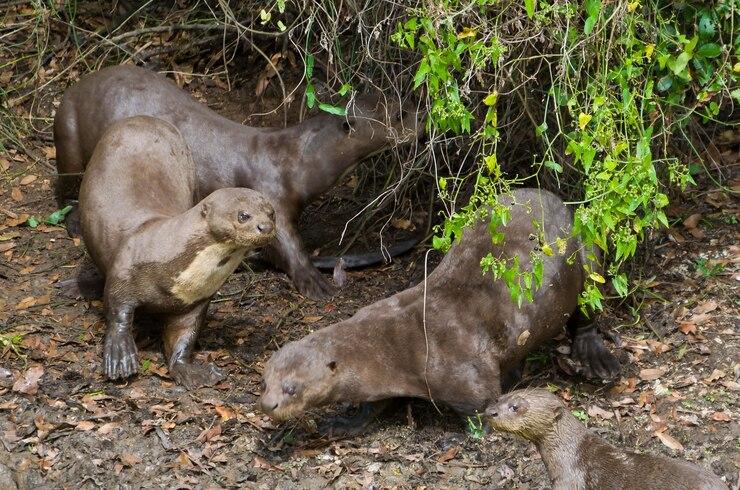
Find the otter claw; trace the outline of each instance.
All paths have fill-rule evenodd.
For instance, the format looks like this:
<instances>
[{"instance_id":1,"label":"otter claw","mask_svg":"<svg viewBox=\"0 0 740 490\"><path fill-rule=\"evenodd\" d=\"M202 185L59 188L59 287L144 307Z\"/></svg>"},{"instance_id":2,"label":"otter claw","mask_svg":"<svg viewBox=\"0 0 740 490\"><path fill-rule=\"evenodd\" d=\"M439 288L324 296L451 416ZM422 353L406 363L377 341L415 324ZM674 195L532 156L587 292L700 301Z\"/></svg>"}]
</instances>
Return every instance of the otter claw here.
<instances>
[{"instance_id":1,"label":"otter claw","mask_svg":"<svg viewBox=\"0 0 740 490\"><path fill-rule=\"evenodd\" d=\"M137 350L133 336L130 332L117 334L109 334L106 338L103 357L104 363L104 371L107 378L113 380L126 378L136 374L138 366Z\"/></svg>"},{"instance_id":2,"label":"otter claw","mask_svg":"<svg viewBox=\"0 0 740 490\"><path fill-rule=\"evenodd\" d=\"M590 378L612 379L619 375L620 369L620 364L618 360L605 346L602 339L594 329L588 332L581 333L574 338L572 348L572 358L580 364L582 373L585 377Z\"/></svg>"},{"instance_id":3,"label":"otter claw","mask_svg":"<svg viewBox=\"0 0 740 490\"><path fill-rule=\"evenodd\" d=\"M293 279L297 289L302 294L313 299L323 299L334 294L334 288L324 276L316 269L312 267L303 270L295 274Z\"/></svg>"}]
</instances>

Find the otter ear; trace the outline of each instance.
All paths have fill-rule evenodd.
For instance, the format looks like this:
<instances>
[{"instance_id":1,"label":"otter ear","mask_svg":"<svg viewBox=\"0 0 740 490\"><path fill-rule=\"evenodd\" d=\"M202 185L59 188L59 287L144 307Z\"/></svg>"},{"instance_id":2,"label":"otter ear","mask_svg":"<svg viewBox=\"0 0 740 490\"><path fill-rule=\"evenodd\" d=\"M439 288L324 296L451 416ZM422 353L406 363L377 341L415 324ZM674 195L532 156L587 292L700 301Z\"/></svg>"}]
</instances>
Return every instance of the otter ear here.
<instances>
[{"instance_id":1,"label":"otter ear","mask_svg":"<svg viewBox=\"0 0 740 490\"><path fill-rule=\"evenodd\" d=\"M328 363L327 362L327 367L333 372L335 372L337 368L337 364L336 361L332 361Z\"/></svg>"},{"instance_id":2,"label":"otter ear","mask_svg":"<svg viewBox=\"0 0 740 490\"><path fill-rule=\"evenodd\" d=\"M201 206L201 216L205 218L209 214L210 210L211 207L209 203L202 203Z\"/></svg>"}]
</instances>

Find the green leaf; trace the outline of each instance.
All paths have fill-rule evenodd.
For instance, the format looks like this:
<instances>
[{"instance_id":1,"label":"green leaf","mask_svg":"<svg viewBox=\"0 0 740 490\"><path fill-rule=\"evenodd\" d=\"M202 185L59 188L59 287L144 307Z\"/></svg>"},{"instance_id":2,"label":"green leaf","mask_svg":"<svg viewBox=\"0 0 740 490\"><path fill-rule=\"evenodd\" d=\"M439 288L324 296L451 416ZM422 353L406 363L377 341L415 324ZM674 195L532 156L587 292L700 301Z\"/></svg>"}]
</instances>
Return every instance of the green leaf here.
<instances>
[{"instance_id":1,"label":"green leaf","mask_svg":"<svg viewBox=\"0 0 740 490\"><path fill-rule=\"evenodd\" d=\"M314 56L310 54L309 53L306 57L305 64L305 75L308 80L310 80L313 74L313 71L315 60Z\"/></svg>"},{"instance_id":2,"label":"green leaf","mask_svg":"<svg viewBox=\"0 0 740 490\"><path fill-rule=\"evenodd\" d=\"M657 84L656 89L658 92L664 92L668 90L672 87L673 83L673 79L672 75L666 75L659 80Z\"/></svg>"},{"instance_id":3,"label":"green leaf","mask_svg":"<svg viewBox=\"0 0 740 490\"><path fill-rule=\"evenodd\" d=\"M439 180L439 186L441 190L445 190L447 185L447 181L444 177L440 177Z\"/></svg>"},{"instance_id":4,"label":"green leaf","mask_svg":"<svg viewBox=\"0 0 740 490\"><path fill-rule=\"evenodd\" d=\"M672 71L675 75L679 75L685 70L690 58L689 54L683 51L677 58L669 60L668 66Z\"/></svg>"},{"instance_id":5,"label":"green leaf","mask_svg":"<svg viewBox=\"0 0 740 490\"><path fill-rule=\"evenodd\" d=\"M427 75L430 71L430 66L427 58L423 58L421 62L417 71L414 77L414 87L413 85L414 90L418 88L424 81Z\"/></svg>"},{"instance_id":6,"label":"green leaf","mask_svg":"<svg viewBox=\"0 0 740 490\"><path fill-rule=\"evenodd\" d=\"M551 160L548 160L544 162L545 167L546 167L558 173L562 173L563 169L561 165Z\"/></svg>"},{"instance_id":7,"label":"green leaf","mask_svg":"<svg viewBox=\"0 0 740 490\"><path fill-rule=\"evenodd\" d=\"M278 20L277 23L277 25L280 31L283 32L286 30L286 27L284 23L280 20Z\"/></svg>"},{"instance_id":8,"label":"green leaf","mask_svg":"<svg viewBox=\"0 0 740 490\"><path fill-rule=\"evenodd\" d=\"M585 0L585 7L588 17L598 17L601 9L601 0Z\"/></svg>"},{"instance_id":9,"label":"green leaf","mask_svg":"<svg viewBox=\"0 0 740 490\"><path fill-rule=\"evenodd\" d=\"M588 17L585 22L584 27L584 34L588 35L589 34L591 33L597 21L597 17Z\"/></svg>"},{"instance_id":10,"label":"green leaf","mask_svg":"<svg viewBox=\"0 0 740 490\"><path fill-rule=\"evenodd\" d=\"M736 101L740 102L740 88L739 88L731 91L730 94Z\"/></svg>"},{"instance_id":11,"label":"green leaf","mask_svg":"<svg viewBox=\"0 0 740 490\"><path fill-rule=\"evenodd\" d=\"M618 274L612 278L612 284L615 290L621 297L625 297L628 292L628 282L627 278L625 274Z\"/></svg>"},{"instance_id":12,"label":"green leaf","mask_svg":"<svg viewBox=\"0 0 740 490\"><path fill-rule=\"evenodd\" d=\"M28 219L26 222L27 225L32 228L36 228L40 223L37 218L33 217L28 218Z\"/></svg>"},{"instance_id":13,"label":"green leaf","mask_svg":"<svg viewBox=\"0 0 740 490\"><path fill-rule=\"evenodd\" d=\"M64 208L56 211L50 214L45 221L46 223L50 224L55 225L62 221L67 214L72 210L72 206L67 206Z\"/></svg>"},{"instance_id":14,"label":"green leaf","mask_svg":"<svg viewBox=\"0 0 740 490\"><path fill-rule=\"evenodd\" d=\"M340 96L344 96L345 95L352 89L352 85L348 83L344 83L340 88L338 92Z\"/></svg>"},{"instance_id":15,"label":"green leaf","mask_svg":"<svg viewBox=\"0 0 740 490\"><path fill-rule=\"evenodd\" d=\"M530 19L533 18L535 10L535 1L533 0L524 0L526 12L527 12L527 15Z\"/></svg>"},{"instance_id":16,"label":"green leaf","mask_svg":"<svg viewBox=\"0 0 740 490\"><path fill-rule=\"evenodd\" d=\"M346 116L346 108L344 107L335 106L330 104L324 103L319 103L318 108L328 113L340 116Z\"/></svg>"},{"instance_id":17,"label":"green leaf","mask_svg":"<svg viewBox=\"0 0 740 490\"><path fill-rule=\"evenodd\" d=\"M315 91L315 90L314 86L310 83L309 83L306 88L305 94L306 98L306 101L308 108L313 108L316 102Z\"/></svg>"},{"instance_id":18,"label":"green leaf","mask_svg":"<svg viewBox=\"0 0 740 490\"><path fill-rule=\"evenodd\" d=\"M697 55L709 58L713 58L719 56L722 50L719 44L713 43L706 43L701 46L697 51Z\"/></svg>"}]
</instances>

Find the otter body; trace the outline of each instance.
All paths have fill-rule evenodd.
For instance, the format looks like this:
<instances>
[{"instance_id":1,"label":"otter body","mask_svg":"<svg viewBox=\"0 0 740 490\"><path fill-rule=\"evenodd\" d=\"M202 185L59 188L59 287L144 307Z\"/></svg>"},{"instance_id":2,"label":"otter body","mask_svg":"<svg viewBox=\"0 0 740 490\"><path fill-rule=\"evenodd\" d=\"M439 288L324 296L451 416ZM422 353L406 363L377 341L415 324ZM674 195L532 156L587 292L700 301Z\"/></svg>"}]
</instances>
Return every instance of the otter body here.
<instances>
[{"instance_id":1,"label":"otter body","mask_svg":"<svg viewBox=\"0 0 740 490\"><path fill-rule=\"evenodd\" d=\"M726 485L714 474L686 461L664 457L625 451L610 444L585 428L570 412L556 396L543 389L523 389L506 394L486 410L487 420L494 429L514 433L536 444L544 462L555 490L584 490L589 489L622 490L650 490L679 489L692 490L727 489Z\"/></svg>"},{"instance_id":2,"label":"otter body","mask_svg":"<svg viewBox=\"0 0 740 490\"><path fill-rule=\"evenodd\" d=\"M213 366L197 366L191 363L193 345L204 319L210 299L239 264L247 251L266 244L274 235L274 213L268 200L258 192L244 188L219 189L199 202L195 169L188 147L177 129L168 122L147 116L139 116L122 120L112 125L101 137L89 163L80 189L80 212L83 237L90 256L105 277L104 297L107 327L104 349L104 371L110 379L124 378L138 372L137 354L132 331L133 313L138 309L160 316L163 324L164 345L170 374L176 381L189 387L213 383L222 377Z\"/></svg>"},{"instance_id":3,"label":"otter body","mask_svg":"<svg viewBox=\"0 0 740 490\"><path fill-rule=\"evenodd\" d=\"M534 303L525 302L518 308L504 283L481 272L480 260L490 252L495 257L511 260L518 256L522 272L532 269L530 254L539 243L529 237L540 233L531 222L538 219L547 244L570 236L572 216L562 201L551 193L522 188L499 200L510 208L510 221L498 231L505 233L505 242L493 246L487 223L481 222L467 230L425 282L361 309L350 319L317 331L296 342L288 343L272 356L264 370L265 390L261 399L261 409L278 420L293 417L309 408L340 401L365 402L397 397L418 397L444 403L465 414L481 411L500 395L502 375L516 368L533 349L560 333L575 310L584 283L583 256L576 241L571 239L564 254L544 257L542 285L534 294ZM606 349L592 325L574 330L573 354L605 378L618 372L618 362ZM572 254L575 259L571 265L567 262Z\"/></svg>"},{"instance_id":4,"label":"otter body","mask_svg":"<svg viewBox=\"0 0 740 490\"><path fill-rule=\"evenodd\" d=\"M268 254L273 261L287 272L300 292L320 298L330 291L329 284L312 264L295 228L295 219L304 205L333 186L340 177L363 158L397 141L414 140L422 128L415 111L404 112L400 106L388 107L373 99L358 99L350 106L346 118L324 113L285 129L247 127L224 118L200 103L163 76L138 67L121 65L104 69L85 77L67 91L55 116L54 130L59 178L57 190L58 199L64 203L75 198L80 179L98 141L109 126L124 118L139 115L149 115L168 121L178 128L192 151L201 198L220 188L248 187L263 193L273 203L280 235ZM74 210L67 219L70 232L75 233ZM385 125L387 112L392 122Z\"/></svg>"}]
</instances>

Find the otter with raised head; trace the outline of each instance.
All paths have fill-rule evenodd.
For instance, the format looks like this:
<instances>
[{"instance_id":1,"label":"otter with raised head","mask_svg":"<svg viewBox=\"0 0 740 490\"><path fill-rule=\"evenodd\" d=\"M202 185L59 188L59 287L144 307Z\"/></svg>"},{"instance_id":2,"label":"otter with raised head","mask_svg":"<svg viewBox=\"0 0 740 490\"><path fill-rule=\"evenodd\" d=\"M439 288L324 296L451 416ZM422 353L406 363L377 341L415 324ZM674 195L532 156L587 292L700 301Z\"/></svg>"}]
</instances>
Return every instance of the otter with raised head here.
<instances>
[{"instance_id":1,"label":"otter with raised head","mask_svg":"<svg viewBox=\"0 0 740 490\"><path fill-rule=\"evenodd\" d=\"M329 283L313 265L296 229L295 221L303 206L329 189L348 171L367 156L395 143L415 140L424 128L415 109L395 103L383 103L379 99L358 97L349 105L345 118L325 113L284 129L248 127L225 118L200 103L163 76L135 66L122 65L106 68L85 77L66 91L55 116L54 130L59 178L57 189L58 200L64 204L76 197L80 178L98 141L106 129L118 120L135 115L147 115L164 119L178 128L192 151L201 198L222 187L248 187L264 193L274 205L279 237L268 249L268 257L289 275L300 292L316 298L326 296L331 290ZM68 229L75 234L75 210L68 217Z\"/></svg>"},{"instance_id":2,"label":"otter with raised head","mask_svg":"<svg viewBox=\"0 0 740 490\"><path fill-rule=\"evenodd\" d=\"M590 431L573 416L558 397L544 389L524 389L508 393L486 409L486 419L494 429L519 435L537 446L555 490L570 490L603 489L607 490L724 489L729 488L714 474L696 465L681 460L647 454L641 454L623 450L612 445Z\"/></svg>"},{"instance_id":3,"label":"otter with raised head","mask_svg":"<svg viewBox=\"0 0 740 490\"><path fill-rule=\"evenodd\" d=\"M442 261L425 282L361 309L350 319L324 328L279 349L266 364L263 375L265 386L260 402L263 411L279 420L297 416L307 409L339 401L369 402L396 397L420 397L447 404L463 414L481 412L501 394L501 377L516 368L532 350L559 334L577 308L585 277L583 266L585 253L579 243L571 237L572 214L560 199L551 193L534 189L521 189L500 197L499 202L509 208L510 219L501 230L506 236L503 243L493 245L487 222L480 222L465 231L460 242L453 245ZM531 236L543 236L549 244L559 237L568 239L566 253L543 257L542 286L534 292L534 301L517 308L505 283L481 272L481 258L490 253L495 257L509 260L518 257L522 271L532 270L531 254L539 244ZM572 352L592 373L605 378L615 376L620 364L607 349L593 326L578 322L571 330L574 335ZM541 230L535 227L533 220L541 221Z\"/></svg>"},{"instance_id":4,"label":"otter with raised head","mask_svg":"<svg viewBox=\"0 0 740 490\"><path fill-rule=\"evenodd\" d=\"M164 349L170 375L177 382L190 388L213 384L224 377L215 367L192 364L193 348L211 298L237 266L248 251L268 244L275 234L274 212L268 200L258 192L245 188L218 189L199 202L195 169L188 147L176 127L165 121L146 116L138 116L116 122L101 137L90 160L80 189L80 215L84 241L91 257L105 277L104 300L106 312L106 331L103 354L104 372L109 379L125 378L138 372L137 351L132 330L135 309L158 315L163 325Z\"/></svg>"}]
</instances>

